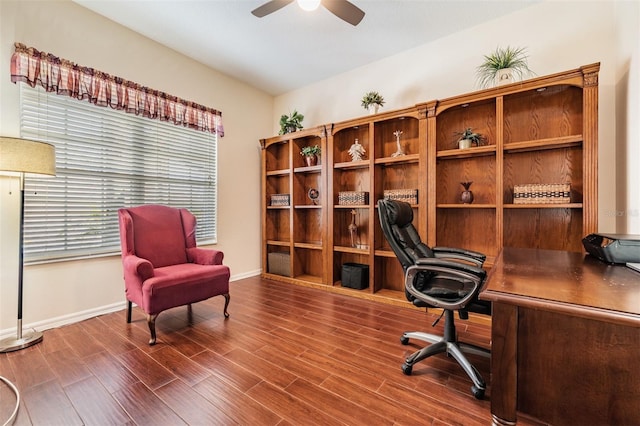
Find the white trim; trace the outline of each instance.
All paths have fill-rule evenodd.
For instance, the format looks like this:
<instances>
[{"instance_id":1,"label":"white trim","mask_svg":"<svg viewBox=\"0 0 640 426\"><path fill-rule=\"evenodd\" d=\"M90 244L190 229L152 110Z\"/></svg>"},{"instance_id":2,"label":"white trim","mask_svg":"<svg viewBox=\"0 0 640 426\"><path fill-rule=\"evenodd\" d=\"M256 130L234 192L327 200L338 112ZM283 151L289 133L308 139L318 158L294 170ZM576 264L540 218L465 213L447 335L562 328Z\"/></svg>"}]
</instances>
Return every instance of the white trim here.
<instances>
[{"instance_id":1,"label":"white trim","mask_svg":"<svg viewBox=\"0 0 640 426\"><path fill-rule=\"evenodd\" d=\"M33 323L24 325L22 330L35 329L42 331L82 321L87 319L121 310L126 308L126 301L122 301L116 303L83 311L57 317ZM0 338L11 337L17 335L17 328L15 327L8 329L0 330Z\"/></svg>"}]
</instances>

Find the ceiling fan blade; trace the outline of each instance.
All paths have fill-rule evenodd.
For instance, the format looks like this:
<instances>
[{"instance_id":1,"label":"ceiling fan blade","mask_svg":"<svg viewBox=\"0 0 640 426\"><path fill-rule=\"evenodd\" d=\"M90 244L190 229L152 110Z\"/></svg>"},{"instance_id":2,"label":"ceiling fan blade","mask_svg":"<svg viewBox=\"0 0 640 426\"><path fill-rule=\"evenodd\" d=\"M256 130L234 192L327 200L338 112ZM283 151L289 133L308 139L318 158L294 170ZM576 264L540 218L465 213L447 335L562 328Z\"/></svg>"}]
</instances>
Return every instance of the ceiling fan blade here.
<instances>
[{"instance_id":1,"label":"ceiling fan blade","mask_svg":"<svg viewBox=\"0 0 640 426\"><path fill-rule=\"evenodd\" d=\"M358 25L366 13L347 0L322 0L322 5L332 13L338 17L354 26Z\"/></svg>"},{"instance_id":2,"label":"ceiling fan blade","mask_svg":"<svg viewBox=\"0 0 640 426\"><path fill-rule=\"evenodd\" d=\"M276 11L293 2L295 0L271 0L255 9L251 13L255 16L260 18L265 16Z\"/></svg>"}]
</instances>

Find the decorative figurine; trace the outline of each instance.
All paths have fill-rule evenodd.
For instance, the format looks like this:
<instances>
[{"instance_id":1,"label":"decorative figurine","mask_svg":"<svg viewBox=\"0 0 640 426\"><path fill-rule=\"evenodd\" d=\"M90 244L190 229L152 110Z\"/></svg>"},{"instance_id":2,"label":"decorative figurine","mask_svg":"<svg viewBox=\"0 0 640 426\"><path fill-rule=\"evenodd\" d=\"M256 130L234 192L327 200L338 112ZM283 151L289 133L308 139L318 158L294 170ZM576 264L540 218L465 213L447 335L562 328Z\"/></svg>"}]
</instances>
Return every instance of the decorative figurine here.
<instances>
[{"instance_id":1,"label":"decorative figurine","mask_svg":"<svg viewBox=\"0 0 640 426\"><path fill-rule=\"evenodd\" d=\"M352 220L348 227L348 229L350 236L351 247L356 248L357 246L357 232L356 217L357 213L355 209L352 209L350 212L352 216Z\"/></svg>"},{"instance_id":2,"label":"decorative figurine","mask_svg":"<svg viewBox=\"0 0 640 426\"><path fill-rule=\"evenodd\" d=\"M363 145L360 144L358 139L356 137L354 145L352 144L348 152L352 159L352 161L358 161L362 160L366 151Z\"/></svg>"},{"instance_id":3,"label":"decorative figurine","mask_svg":"<svg viewBox=\"0 0 640 426\"><path fill-rule=\"evenodd\" d=\"M397 150L390 156L393 157L397 157L406 155L403 151L401 146L400 143L400 136L403 132L401 130L397 130L393 133L396 137Z\"/></svg>"}]
</instances>

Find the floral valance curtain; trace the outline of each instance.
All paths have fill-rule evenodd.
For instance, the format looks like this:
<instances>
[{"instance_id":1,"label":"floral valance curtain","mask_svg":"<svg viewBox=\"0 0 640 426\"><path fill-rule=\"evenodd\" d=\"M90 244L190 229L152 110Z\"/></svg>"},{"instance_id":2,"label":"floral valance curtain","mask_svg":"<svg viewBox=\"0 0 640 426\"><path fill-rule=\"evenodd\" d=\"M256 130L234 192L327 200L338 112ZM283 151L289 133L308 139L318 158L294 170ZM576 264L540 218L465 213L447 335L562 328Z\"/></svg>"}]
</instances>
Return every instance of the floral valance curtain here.
<instances>
[{"instance_id":1,"label":"floral valance curtain","mask_svg":"<svg viewBox=\"0 0 640 426\"><path fill-rule=\"evenodd\" d=\"M40 84L46 91L68 96L81 100L86 100L98 106L105 106L153 119L171 122L175 124L223 136L222 112L160 92L103 72L79 65L20 43L15 43L15 50L11 60L11 82L24 82L33 87Z\"/></svg>"}]
</instances>

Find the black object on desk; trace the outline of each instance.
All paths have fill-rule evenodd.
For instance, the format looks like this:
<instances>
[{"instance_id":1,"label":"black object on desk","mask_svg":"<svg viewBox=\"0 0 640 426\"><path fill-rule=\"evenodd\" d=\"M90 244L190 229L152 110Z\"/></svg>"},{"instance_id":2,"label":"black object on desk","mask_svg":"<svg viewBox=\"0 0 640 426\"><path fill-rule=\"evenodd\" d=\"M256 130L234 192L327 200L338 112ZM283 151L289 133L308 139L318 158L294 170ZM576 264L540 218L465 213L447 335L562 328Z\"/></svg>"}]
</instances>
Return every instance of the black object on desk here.
<instances>
[{"instance_id":1,"label":"black object on desk","mask_svg":"<svg viewBox=\"0 0 640 426\"><path fill-rule=\"evenodd\" d=\"M589 254L604 262L612 264L640 263L640 235L618 234L591 234L583 238L582 242L585 249Z\"/></svg>"}]
</instances>

